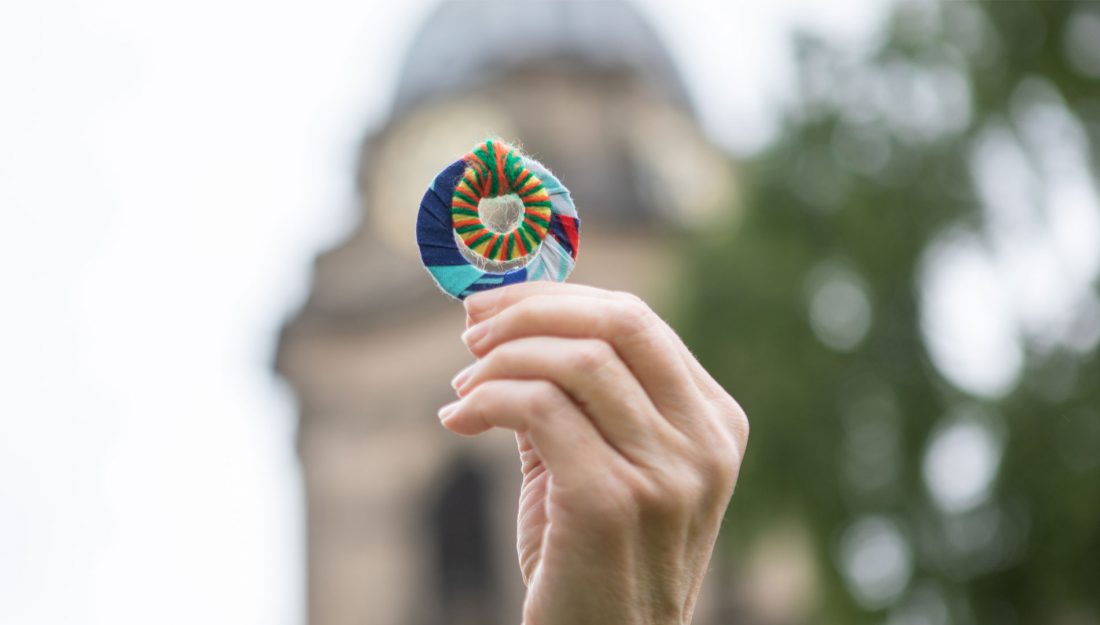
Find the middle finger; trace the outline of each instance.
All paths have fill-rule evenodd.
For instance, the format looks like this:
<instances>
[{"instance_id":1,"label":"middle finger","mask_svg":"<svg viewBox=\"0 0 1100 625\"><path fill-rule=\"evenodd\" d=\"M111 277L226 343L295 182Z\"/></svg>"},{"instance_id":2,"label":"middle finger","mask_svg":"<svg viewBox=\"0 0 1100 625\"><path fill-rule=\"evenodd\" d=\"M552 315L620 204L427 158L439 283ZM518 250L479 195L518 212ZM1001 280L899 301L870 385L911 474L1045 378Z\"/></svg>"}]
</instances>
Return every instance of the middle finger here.
<instances>
[{"instance_id":1,"label":"middle finger","mask_svg":"<svg viewBox=\"0 0 1100 625\"><path fill-rule=\"evenodd\" d=\"M660 415L642 386L610 345L601 340L540 336L520 338L500 344L455 380L457 393L462 397L485 381L496 379L542 379L554 383L574 399L608 443L631 462L649 465L663 453L659 450L670 442L680 442L684 436Z\"/></svg>"}]
</instances>

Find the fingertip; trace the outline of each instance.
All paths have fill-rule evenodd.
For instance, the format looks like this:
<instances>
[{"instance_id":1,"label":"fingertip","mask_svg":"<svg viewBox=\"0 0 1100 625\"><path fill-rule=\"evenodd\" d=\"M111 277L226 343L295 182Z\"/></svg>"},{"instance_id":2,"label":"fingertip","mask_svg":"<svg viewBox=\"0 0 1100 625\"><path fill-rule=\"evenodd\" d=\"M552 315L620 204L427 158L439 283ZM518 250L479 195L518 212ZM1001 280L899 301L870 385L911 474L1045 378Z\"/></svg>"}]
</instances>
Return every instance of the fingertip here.
<instances>
[{"instance_id":1,"label":"fingertip","mask_svg":"<svg viewBox=\"0 0 1100 625\"><path fill-rule=\"evenodd\" d=\"M490 426L482 420L465 416L459 413L457 413L441 420L441 425L452 433L467 437L479 435L490 429Z\"/></svg>"},{"instance_id":2,"label":"fingertip","mask_svg":"<svg viewBox=\"0 0 1100 625\"><path fill-rule=\"evenodd\" d=\"M456 414L461 404L461 400L457 400L445 405L438 410L437 416L441 422L444 422Z\"/></svg>"},{"instance_id":3,"label":"fingertip","mask_svg":"<svg viewBox=\"0 0 1100 625\"><path fill-rule=\"evenodd\" d=\"M490 427L484 420L479 418L468 410L464 399L459 399L440 408L438 416L442 426L453 433L465 436L473 436L487 431Z\"/></svg>"},{"instance_id":4,"label":"fingertip","mask_svg":"<svg viewBox=\"0 0 1100 625\"><path fill-rule=\"evenodd\" d=\"M591 287L581 287L550 281L538 280L511 284L472 294L464 300L467 314L467 327L472 326L485 319L493 316L510 306L528 297L539 294L560 292L568 293L575 289L591 289Z\"/></svg>"},{"instance_id":5,"label":"fingertip","mask_svg":"<svg viewBox=\"0 0 1100 625\"><path fill-rule=\"evenodd\" d=\"M469 327L462 335L461 339L471 353L478 357L482 356L484 350L481 350L482 345L486 340L488 334L490 321L483 321Z\"/></svg>"},{"instance_id":6,"label":"fingertip","mask_svg":"<svg viewBox=\"0 0 1100 625\"><path fill-rule=\"evenodd\" d=\"M464 387L471 376L475 367L479 363L475 362L467 366L457 373L450 383L453 389L461 395Z\"/></svg>"},{"instance_id":7,"label":"fingertip","mask_svg":"<svg viewBox=\"0 0 1100 625\"><path fill-rule=\"evenodd\" d=\"M490 290L478 292L469 296L464 300L464 304L467 314L467 326L475 324L482 319L492 315L496 308L502 296L501 289L490 289Z\"/></svg>"}]
</instances>

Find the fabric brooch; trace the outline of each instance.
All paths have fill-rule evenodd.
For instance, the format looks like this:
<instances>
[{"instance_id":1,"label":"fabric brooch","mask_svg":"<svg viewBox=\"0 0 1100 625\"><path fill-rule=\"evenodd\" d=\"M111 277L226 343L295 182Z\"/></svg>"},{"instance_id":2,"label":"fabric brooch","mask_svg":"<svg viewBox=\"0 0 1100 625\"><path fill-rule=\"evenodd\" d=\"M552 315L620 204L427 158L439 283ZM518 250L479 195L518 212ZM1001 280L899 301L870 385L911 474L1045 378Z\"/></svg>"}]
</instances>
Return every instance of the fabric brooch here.
<instances>
[{"instance_id":1,"label":"fabric brooch","mask_svg":"<svg viewBox=\"0 0 1100 625\"><path fill-rule=\"evenodd\" d=\"M530 280L564 281L573 269L578 252L580 221L568 189L544 166L512 146L497 140L488 140L438 174L422 199L416 225L416 235L423 264L444 292L460 300L479 291Z\"/></svg>"}]
</instances>

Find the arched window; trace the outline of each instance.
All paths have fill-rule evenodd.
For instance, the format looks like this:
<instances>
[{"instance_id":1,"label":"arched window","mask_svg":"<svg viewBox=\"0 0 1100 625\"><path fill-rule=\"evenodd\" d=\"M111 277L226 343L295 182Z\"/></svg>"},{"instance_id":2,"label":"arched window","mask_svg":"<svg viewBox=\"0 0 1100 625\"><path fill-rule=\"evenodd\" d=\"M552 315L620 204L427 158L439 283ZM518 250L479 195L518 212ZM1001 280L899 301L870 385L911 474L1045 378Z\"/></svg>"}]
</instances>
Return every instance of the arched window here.
<instances>
[{"instance_id":1,"label":"arched window","mask_svg":"<svg viewBox=\"0 0 1100 625\"><path fill-rule=\"evenodd\" d=\"M441 481L442 485L429 510L429 536L434 542L431 551L437 608L431 620L432 625L495 625L500 622L498 606L500 602L492 548L489 481L480 466L466 456L458 456L445 471Z\"/></svg>"}]
</instances>

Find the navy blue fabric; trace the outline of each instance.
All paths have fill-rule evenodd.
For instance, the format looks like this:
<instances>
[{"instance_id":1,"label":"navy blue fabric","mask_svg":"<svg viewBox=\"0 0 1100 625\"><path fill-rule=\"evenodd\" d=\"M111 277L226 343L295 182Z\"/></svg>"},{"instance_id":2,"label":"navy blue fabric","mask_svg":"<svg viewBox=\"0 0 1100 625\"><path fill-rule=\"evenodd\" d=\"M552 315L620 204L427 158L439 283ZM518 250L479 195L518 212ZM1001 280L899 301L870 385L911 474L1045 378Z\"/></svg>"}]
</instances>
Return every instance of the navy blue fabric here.
<instances>
[{"instance_id":1,"label":"navy blue fabric","mask_svg":"<svg viewBox=\"0 0 1100 625\"><path fill-rule=\"evenodd\" d=\"M573 258L576 254L564 228L560 219L551 219L550 228L549 228L552 235L556 238L558 242ZM578 230L580 221L577 218Z\"/></svg>"},{"instance_id":2,"label":"navy blue fabric","mask_svg":"<svg viewBox=\"0 0 1100 625\"><path fill-rule=\"evenodd\" d=\"M462 158L440 172L423 197L416 224L416 234L422 261L427 266L470 264L459 252L452 233L451 200L456 186L466 168L466 163Z\"/></svg>"}]
</instances>

